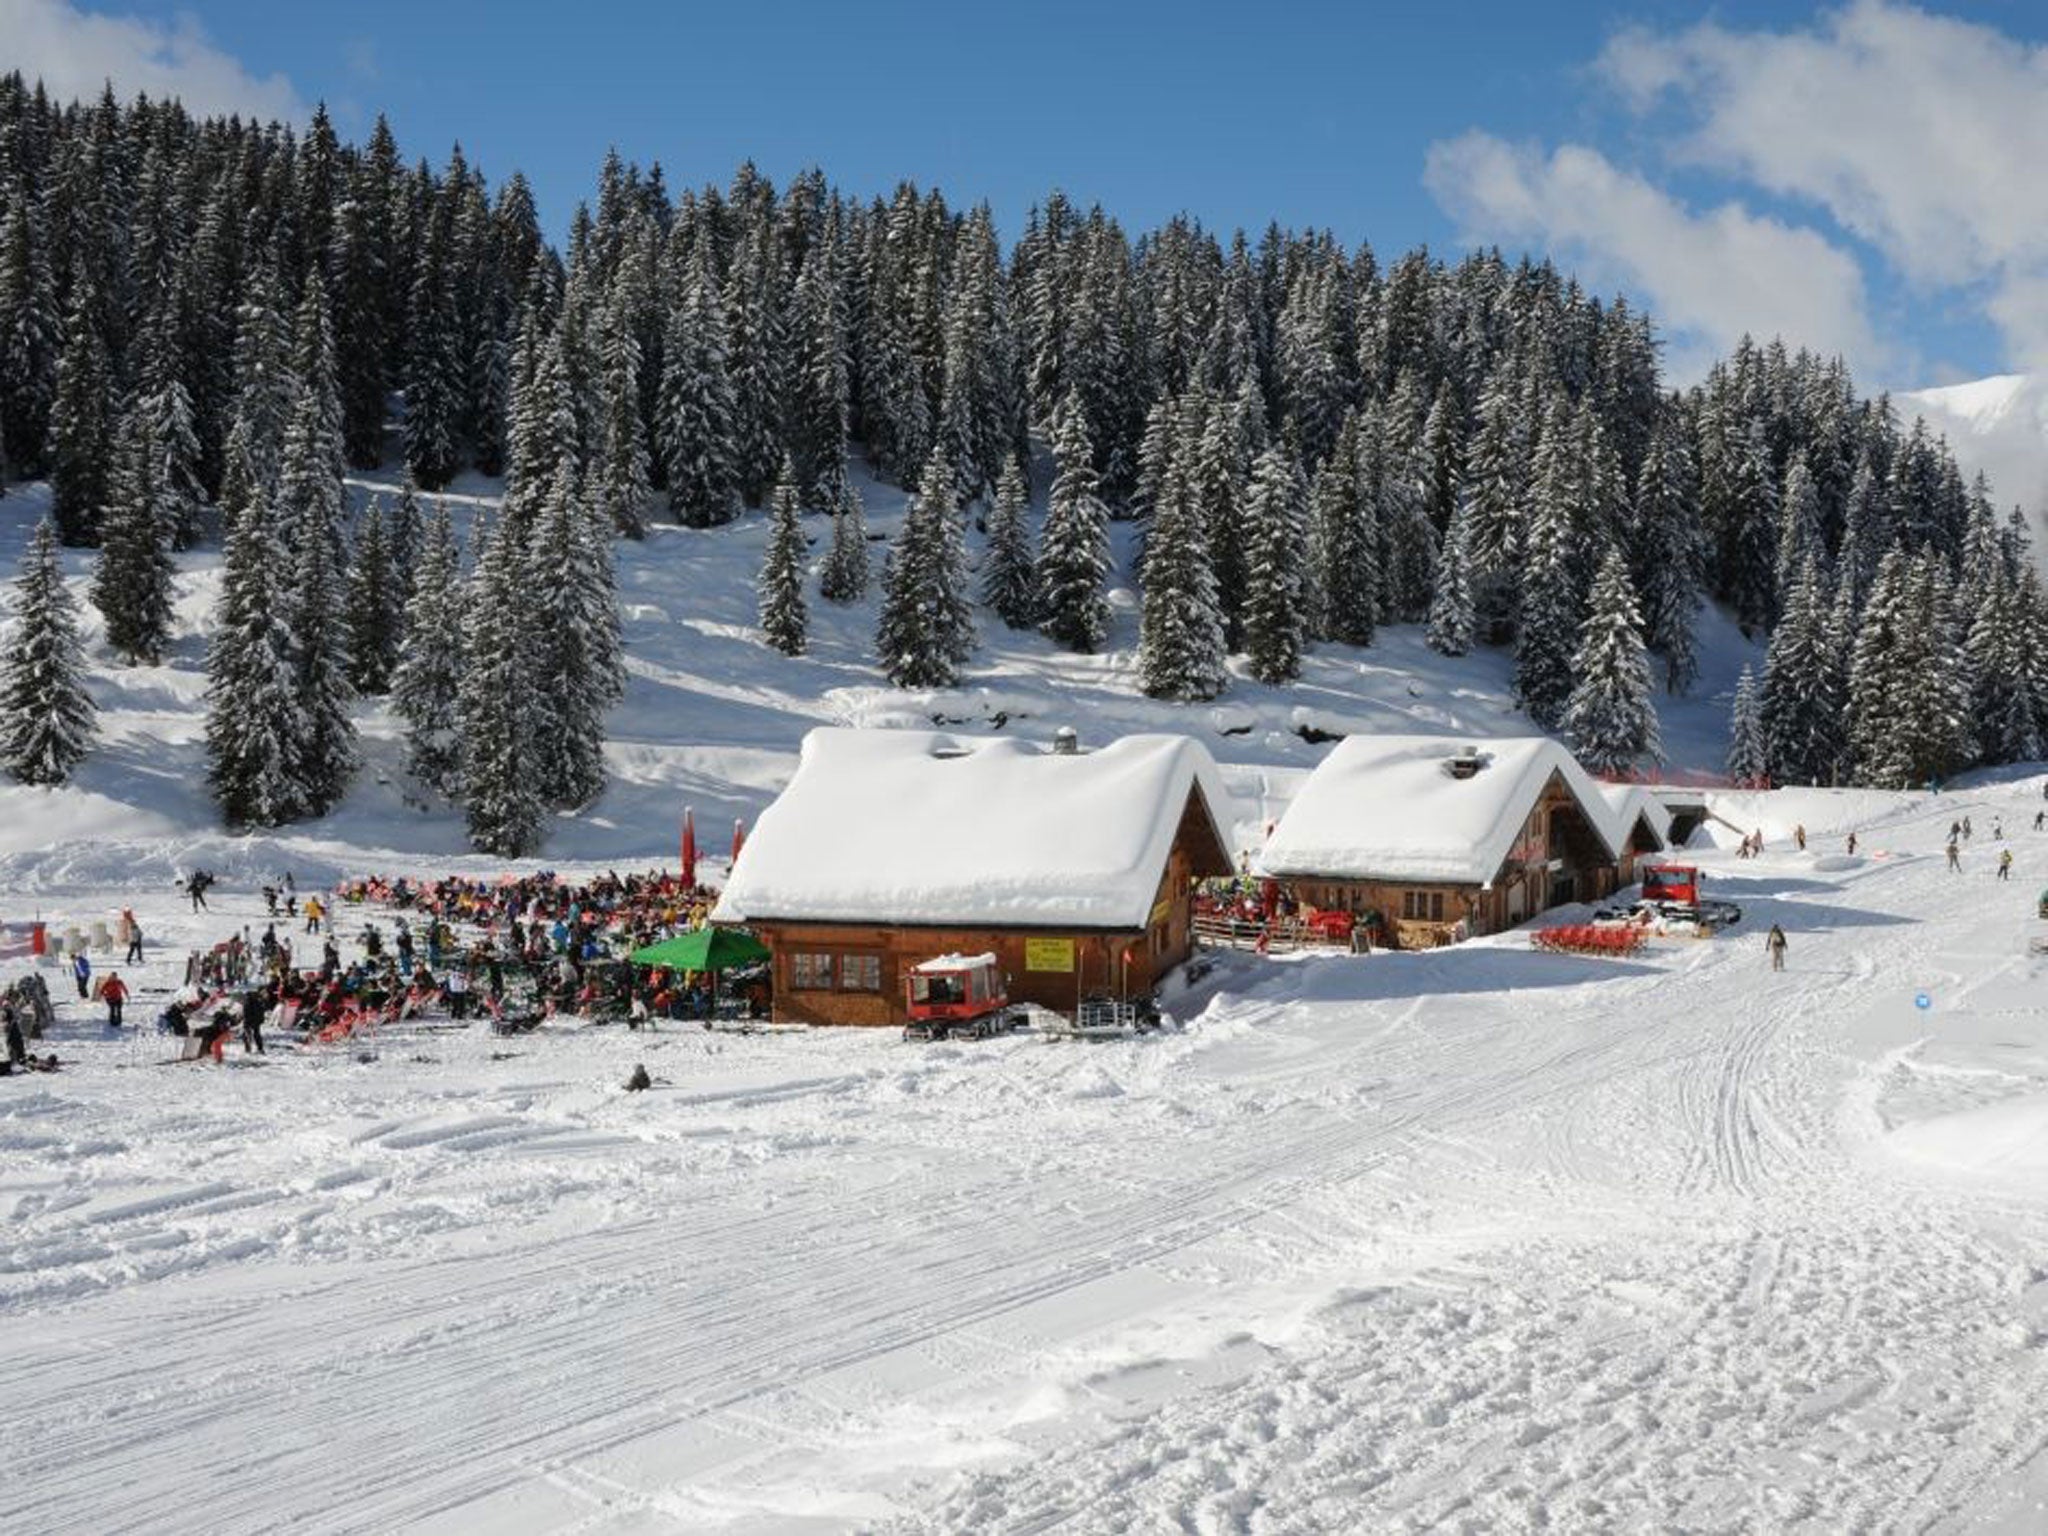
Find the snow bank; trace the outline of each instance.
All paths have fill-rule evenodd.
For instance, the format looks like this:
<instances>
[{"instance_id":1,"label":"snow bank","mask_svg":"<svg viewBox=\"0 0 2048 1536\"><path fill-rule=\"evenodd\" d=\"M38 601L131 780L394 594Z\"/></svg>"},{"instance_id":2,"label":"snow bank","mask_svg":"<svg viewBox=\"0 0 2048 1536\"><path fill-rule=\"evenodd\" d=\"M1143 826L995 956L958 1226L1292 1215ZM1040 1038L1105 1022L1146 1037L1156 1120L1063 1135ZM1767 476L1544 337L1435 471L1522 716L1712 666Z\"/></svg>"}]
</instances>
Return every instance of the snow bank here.
<instances>
[{"instance_id":1,"label":"snow bank","mask_svg":"<svg viewBox=\"0 0 2048 1536\"><path fill-rule=\"evenodd\" d=\"M2048 1172L2048 1095L2026 1097L1904 1124L1891 1132L1885 1143L1894 1154L1936 1167L1994 1177L2037 1177Z\"/></svg>"},{"instance_id":2,"label":"snow bank","mask_svg":"<svg viewBox=\"0 0 2048 1536\"><path fill-rule=\"evenodd\" d=\"M1191 738L1168 735L1132 736L1095 751L1065 755L1013 738L973 738L928 731L821 728L806 736L796 775L752 832L714 916L720 921L788 920L1144 928L1189 794L1197 791L1221 847L1232 846L1220 819L1230 802L1208 752Z\"/></svg>"}]
</instances>

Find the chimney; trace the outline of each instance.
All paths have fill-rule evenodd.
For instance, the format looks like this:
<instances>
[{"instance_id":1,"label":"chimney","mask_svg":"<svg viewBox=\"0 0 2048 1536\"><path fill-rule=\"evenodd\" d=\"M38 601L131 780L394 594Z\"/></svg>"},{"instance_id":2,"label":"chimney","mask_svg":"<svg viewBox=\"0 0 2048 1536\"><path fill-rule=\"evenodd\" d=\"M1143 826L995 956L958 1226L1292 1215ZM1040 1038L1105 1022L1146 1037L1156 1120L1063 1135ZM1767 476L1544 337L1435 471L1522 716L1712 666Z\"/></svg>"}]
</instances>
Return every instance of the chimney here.
<instances>
[{"instance_id":1,"label":"chimney","mask_svg":"<svg viewBox=\"0 0 2048 1536\"><path fill-rule=\"evenodd\" d=\"M1447 770L1454 779L1463 780L1471 779L1487 765L1490 759L1477 746L1467 748L1447 761Z\"/></svg>"},{"instance_id":2,"label":"chimney","mask_svg":"<svg viewBox=\"0 0 2048 1536\"><path fill-rule=\"evenodd\" d=\"M1079 755L1079 743L1077 731L1072 726L1062 726L1056 730L1053 736L1052 749L1054 754L1064 756Z\"/></svg>"}]
</instances>

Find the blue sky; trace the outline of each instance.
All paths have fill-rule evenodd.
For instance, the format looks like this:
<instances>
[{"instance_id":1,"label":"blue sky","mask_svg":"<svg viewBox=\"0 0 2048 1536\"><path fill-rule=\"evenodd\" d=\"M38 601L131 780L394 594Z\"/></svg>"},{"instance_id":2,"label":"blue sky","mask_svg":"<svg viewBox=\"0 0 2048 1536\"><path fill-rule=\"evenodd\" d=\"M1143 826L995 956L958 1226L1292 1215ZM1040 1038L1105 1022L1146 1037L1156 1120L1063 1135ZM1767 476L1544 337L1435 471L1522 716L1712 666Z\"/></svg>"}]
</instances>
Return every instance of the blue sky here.
<instances>
[{"instance_id":1,"label":"blue sky","mask_svg":"<svg viewBox=\"0 0 2048 1536\"><path fill-rule=\"evenodd\" d=\"M725 179L748 156L778 180L814 162L848 192L885 193L901 177L942 186L956 203L990 200L1007 235L1052 185L1142 228L1184 209L1213 227L1313 224L1385 251L1486 242L1551 251L1603 289L1624 288L1666 318L1674 371L1683 375L1749 325L1845 352L1874 383L1909 385L1991 373L2048 350L2048 219L1992 206L2020 179L2033 184L2027 125L2046 129L2048 5L1994 2L1923 9L1877 0L1837 7L1752 3L1358 5L1054 4L981 7L883 0L851 5L276 4L242 0L0 0L0 63L82 80L97 74L268 110L298 111L323 98L350 135L384 109L408 154L442 159L456 138L492 178L523 168L557 231L608 147L664 166L672 185ZM2002 129L2014 143L1985 152L1977 141Z\"/></svg>"}]
</instances>

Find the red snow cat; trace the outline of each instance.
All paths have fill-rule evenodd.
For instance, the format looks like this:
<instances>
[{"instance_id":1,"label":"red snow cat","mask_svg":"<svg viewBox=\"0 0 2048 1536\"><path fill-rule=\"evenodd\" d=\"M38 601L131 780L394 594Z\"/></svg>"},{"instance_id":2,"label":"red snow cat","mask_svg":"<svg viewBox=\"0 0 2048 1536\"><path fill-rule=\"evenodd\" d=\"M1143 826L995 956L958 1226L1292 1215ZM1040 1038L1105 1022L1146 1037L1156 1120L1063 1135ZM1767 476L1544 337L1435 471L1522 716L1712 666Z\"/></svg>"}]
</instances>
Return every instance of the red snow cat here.
<instances>
[{"instance_id":1,"label":"red snow cat","mask_svg":"<svg viewBox=\"0 0 2048 1536\"><path fill-rule=\"evenodd\" d=\"M1742 916L1741 908L1733 902L1709 898L1704 894L1705 878L1695 866L1663 864L1647 866L1643 873L1640 907L1648 907L1666 922L1692 925L1701 937L1739 922Z\"/></svg>"},{"instance_id":2,"label":"red snow cat","mask_svg":"<svg viewBox=\"0 0 2048 1536\"><path fill-rule=\"evenodd\" d=\"M912 969L905 983L908 1021L904 1031L905 1038L930 1040L957 1037L984 1038L1010 1030L1017 1021L1007 997L1007 982L992 952L970 956L950 954L922 962Z\"/></svg>"}]
</instances>

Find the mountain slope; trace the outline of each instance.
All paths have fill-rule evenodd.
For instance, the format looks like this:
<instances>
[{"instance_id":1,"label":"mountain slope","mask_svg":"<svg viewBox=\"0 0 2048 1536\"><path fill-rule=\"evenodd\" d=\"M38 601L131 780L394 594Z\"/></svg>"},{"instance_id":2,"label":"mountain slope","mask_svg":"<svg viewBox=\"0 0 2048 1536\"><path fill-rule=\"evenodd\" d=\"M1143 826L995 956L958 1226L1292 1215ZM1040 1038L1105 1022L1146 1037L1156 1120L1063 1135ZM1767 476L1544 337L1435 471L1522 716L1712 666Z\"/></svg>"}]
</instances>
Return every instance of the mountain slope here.
<instances>
[{"instance_id":1,"label":"mountain slope","mask_svg":"<svg viewBox=\"0 0 2048 1536\"><path fill-rule=\"evenodd\" d=\"M767 523L756 513L720 530L657 527L644 542L617 546L629 679L626 699L609 720L607 792L583 812L550 820L542 862L645 864L672 855L681 809L694 805L706 847L721 847L732 818L752 819L788 777L804 732L819 724L954 726L968 732L1012 731L1043 740L1065 723L1096 743L1135 730L1180 730L1199 736L1227 767L1247 841L1283 807L1291 782L1321 758L1328 736L1363 730L1522 735L1533 728L1511 702L1511 657L1492 649L1452 662L1426 649L1420 626L1389 626L1372 648L1317 647L1294 686L1266 688L1235 669L1226 695L1207 706L1168 705L1142 696L1136 673L1137 605L1125 573L1117 576L1109 651L1076 656L977 610L982 642L961 686L928 694L889 688L871 660L876 598L840 609L811 596L811 651L792 660L767 649L756 626L754 585ZM403 770L402 725L379 700L359 705L364 766L347 800L333 815L249 840L222 834L206 792L203 711L205 642L221 576L217 547L180 557L176 637L161 667L118 668L106 653L97 612L81 608L104 736L71 785L53 792L0 784L0 887L25 890L168 880L194 863L257 876L290 861L307 873L378 866L484 867L469 855L460 811L418 789ZM1718 772L1735 674L1758 654L1717 611L1702 615L1702 682L1689 700L1662 700L1665 747L1676 768ZM26 486L0 499L0 563L11 569L47 499L43 486ZM892 533L903 515L902 491L862 482L876 537ZM449 499L462 518L495 499L496 486L472 480ZM92 555L68 551L66 571L83 598ZM830 525L810 520L812 566L824 555ZM1131 526L1117 524L1119 573L1129 572ZM359 503L375 489L366 481L352 491Z\"/></svg>"}]
</instances>

